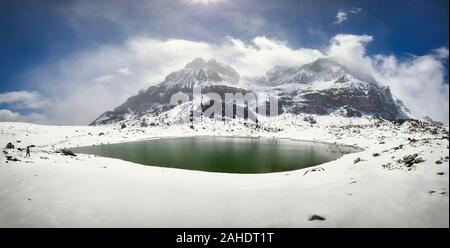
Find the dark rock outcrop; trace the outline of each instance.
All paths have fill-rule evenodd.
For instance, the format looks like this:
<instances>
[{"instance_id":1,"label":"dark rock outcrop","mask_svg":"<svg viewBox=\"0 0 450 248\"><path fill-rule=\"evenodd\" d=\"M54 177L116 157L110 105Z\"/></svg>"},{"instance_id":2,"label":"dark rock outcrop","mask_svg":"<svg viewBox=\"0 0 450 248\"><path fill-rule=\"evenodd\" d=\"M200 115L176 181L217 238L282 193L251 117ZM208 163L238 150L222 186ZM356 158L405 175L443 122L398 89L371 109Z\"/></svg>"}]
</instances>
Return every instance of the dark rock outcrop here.
<instances>
[{"instance_id":1,"label":"dark rock outcrop","mask_svg":"<svg viewBox=\"0 0 450 248\"><path fill-rule=\"evenodd\" d=\"M68 149L62 149L57 152L59 152L66 156L77 156L74 152Z\"/></svg>"}]
</instances>

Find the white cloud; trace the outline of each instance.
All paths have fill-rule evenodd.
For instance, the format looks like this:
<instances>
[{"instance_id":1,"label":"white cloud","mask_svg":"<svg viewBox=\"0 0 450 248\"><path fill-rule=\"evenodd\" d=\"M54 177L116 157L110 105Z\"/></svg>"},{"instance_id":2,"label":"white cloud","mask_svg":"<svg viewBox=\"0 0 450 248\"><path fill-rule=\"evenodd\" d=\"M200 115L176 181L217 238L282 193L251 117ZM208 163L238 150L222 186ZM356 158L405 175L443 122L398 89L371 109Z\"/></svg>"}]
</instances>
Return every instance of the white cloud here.
<instances>
[{"instance_id":1,"label":"white cloud","mask_svg":"<svg viewBox=\"0 0 450 248\"><path fill-rule=\"evenodd\" d=\"M358 8L354 7L347 10L338 10L338 11L335 17L335 24L339 24L347 20L348 19L350 14L357 14L361 12L362 10L362 8Z\"/></svg>"},{"instance_id":2,"label":"white cloud","mask_svg":"<svg viewBox=\"0 0 450 248\"><path fill-rule=\"evenodd\" d=\"M327 50L327 55L331 57L335 57L343 64L351 68L356 71L361 72L367 72L371 73L371 59L368 57L366 57L366 45L372 41L373 41L373 37L365 35L338 34L331 39L330 44Z\"/></svg>"},{"instance_id":3,"label":"white cloud","mask_svg":"<svg viewBox=\"0 0 450 248\"><path fill-rule=\"evenodd\" d=\"M393 94L401 100L412 112L415 116L420 117L430 116L434 119L447 123L449 122L449 86L444 82L446 68L444 67L442 59L448 58L448 48L441 48L431 51L430 54L422 56L413 56L409 58L400 60L392 55L380 55L370 56L366 54L366 48L367 44L373 41L373 37L365 35L350 35L340 34L332 38L330 45L327 51L327 55L336 58L342 63L354 71L371 76L385 86L389 86Z\"/></svg>"},{"instance_id":4,"label":"white cloud","mask_svg":"<svg viewBox=\"0 0 450 248\"><path fill-rule=\"evenodd\" d=\"M103 75L105 76L100 76L93 79L91 80L94 82L108 82L114 79L115 77L115 75Z\"/></svg>"},{"instance_id":5,"label":"white cloud","mask_svg":"<svg viewBox=\"0 0 450 248\"><path fill-rule=\"evenodd\" d=\"M131 69L128 67L123 67L125 68L120 68L118 71L119 74L122 74L127 75L132 73Z\"/></svg>"},{"instance_id":6,"label":"white cloud","mask_svg":"<svg viewBox=\"0 0 450 248\"><path fill-rule=\"evenodd\" d=\"M25 122L40 123L44 123L46 120L45 116L35 113L34 113L27 115L23 115L17 112L13 112L9 110L5 109L0 109L0 122Z\"/></svg>"},{"instance_id":7,"label":"white cloud","mask_svg":"<svg viewBox=\"0 0 450 248\"><path fill-rule=\"evenodd\" d=\"M319 50L303 48L295 49L290 48L286 42L279 41L275 39L271 39L261 36L253 39L252 43L246 43L238 39L228 38L228 42L223 45L213 53L218 58L228 64L231 64L241 75L248 76L260 76L265 74L270 69L277 65L280 66L297 66L312 62L318 58L326 56Z\"/></svg>"},{"instance_id":8,"label":"white cloud","mask_svg":"<svg viewBox=\"0 0 450 248\"><path fill-rule=\"evenodd\" d=\"M393 93L400 98L411 111L417 116L422 117L429 116L436 120L441 121L445 123L449 123L449 87L444 81L446 69L438 58L430 55L425 55L411 58L405 61L398 61L394 56L378 56L379 61L379 66L376 71L377 79L390 86Z\"/></svg>"},{"instance_id":9,"label":"white cloud","mask_svg":"<svg viewBox=\"0 0 450 248\"><path fill-rule=\"evenodd\" d=\"M448 59L449 57L449 49L446 47L440 47L442 48L434 49L433 51L435 56L439 59Z\"/></svg>"},{"instance_id":10,"label":"white cloud","mask_svg":"<svg viewBox=\"0 0 450 248\"><path fill-rule=\"evenodd\" d=\"M50 106L50 101L44 98L39 92L33 91L15 91L11 92L0 93L0 104L8 104L11 108L18 109L41 109Z\"/></svg>"},{"instance_id":11,"label":"white cloud","mask_svg":"<svg viewBox=\"0 0 450 248\"><path fill-rule=\"evenodd\" d=\"M122 45L104 46L94 50L84 51L62 59L57 63L43 66L29 73L29 80L38 84L44 93L54 99L54 103L45 113L52 122L68 124L86 124L92 121L103 112L114 108L142 89L161 82L170 72L183 68L186 63L197 57L212 58L232 66L243 76L255 76L262 75L274 66L297 66L311 62L320 57L334 57L354 71L370 75L382 84L390 86L393 94L403 100L407 106L418 116L428 115L437 120L448 122L448 86L444 82L444 68L442 59L446 53L446 47L431 51L429 55L400 60L393 56L383 55L369 56L366 52L366 45L374 40L372 36L338 34L330 40L330 45L322 50L303 48L293 49L285 42L276 39L259 36L248 42L229 37L219 44L212 44L178 39L160 40L138 37L131 38Z\"/></svg>"},{"instance_id":12,"label":"white cloud","mask_svg":"<svg viewBox=\"0 0 450 248\"><path fill-rule=\"evenodd\" d=\"M311 62L320 57L324 56L321 51L312 49L292 49L288 47L287 43L265 37L257 37L248 43L230 37L220 44L213 44L176 39L164 40L159 40L142 37L133 37L123 44L115 46L105 46L94 50L84 51L62 59L57 63L42 66L29 73L29 81L38 83L43 91L47 92L54 99L55 103L48 111L49 118L59 123L84 124L91 122L102 113L107 110L111 110L142 89L161 82L168 73L183 68L185 64L197 57L212 58L233 66L241 75L252 76L262 75L268 70L277 65L293 66Z\"/></svg>"},{"instance_id":13,"label":"white cloud","mask_svg":"<svg viewBox=\"0 0 450 248\"><path fill-rule=\"evenodd\" d=\"M339 10L336 15L336 19L335 23L339 24L346 20L347 20L347 13L343 11Z\"/></svg>"},{"instance_id":14,"label":"white cloud","mask_svg":"<svg viewBox=\"0 0 450 248\"><path fill-rule=\"evenodd\" d=\"M349 12L355 14L356 14L362 11L362 8L354 7L350 9Z\"/></svg>"}]
</instances>

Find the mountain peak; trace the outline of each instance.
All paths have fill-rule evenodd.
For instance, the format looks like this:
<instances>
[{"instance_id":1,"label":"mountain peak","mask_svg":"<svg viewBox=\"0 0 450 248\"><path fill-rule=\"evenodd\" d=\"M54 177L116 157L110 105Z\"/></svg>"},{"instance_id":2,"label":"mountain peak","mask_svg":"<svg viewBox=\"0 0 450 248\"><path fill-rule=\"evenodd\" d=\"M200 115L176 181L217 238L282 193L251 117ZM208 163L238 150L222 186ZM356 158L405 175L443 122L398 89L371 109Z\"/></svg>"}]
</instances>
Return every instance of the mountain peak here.
<instances>
[{"instance_id":1,"label":"mountain peak","mask_svg":"<svg viewBox=\"0 0 450 248\"><path fill-rule=\"evenodd\" d=\"M195 76L203 80L207 80L217 82L223 81L228 82L233 84L237 84L240 78L239 74L230 66L219 62L213 59L208 60L208 61L200 57L198 57L191 61L192 62L187 63L184 69L189 71L193 71Z\"/></svg>"},{"instance_id":2,"label":"mountain peak","mask_svg":"<svg viewBox=\"0 0 450 248\"><path fill-rule=\"evenodd\" d=\"M194 69L201 68L205 67L206 62L205 59L201 58L202 57L198 57L194 59L190 62L186 64L185 68L188 69Z\"/></svg>"}]
</instances>

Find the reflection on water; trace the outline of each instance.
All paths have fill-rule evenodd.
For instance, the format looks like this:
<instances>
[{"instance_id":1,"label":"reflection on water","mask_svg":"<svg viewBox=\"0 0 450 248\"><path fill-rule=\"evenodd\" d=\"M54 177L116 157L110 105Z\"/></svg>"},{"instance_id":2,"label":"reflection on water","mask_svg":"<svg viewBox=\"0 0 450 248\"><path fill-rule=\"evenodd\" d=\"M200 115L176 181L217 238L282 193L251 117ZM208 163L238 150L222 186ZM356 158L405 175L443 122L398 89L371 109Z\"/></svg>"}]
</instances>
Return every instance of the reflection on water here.
<instances>
[{"instance_id":1,"label":"reflection on water","mask_svg":"<svg viewBox=\"0 0 450 248\"><path fill-rule=\"evenodd\" d=\"M233 137L219 137L201 136L195 137L172 138L96 146L73 148L75 152L121 159L141 164L156 166L215 172L240 173L264 173L294 170L316 165L337 159L344 154L352 152L352 148L328 144L297 141L282 139L249 138Z\"/></svg>"}]
</instances>

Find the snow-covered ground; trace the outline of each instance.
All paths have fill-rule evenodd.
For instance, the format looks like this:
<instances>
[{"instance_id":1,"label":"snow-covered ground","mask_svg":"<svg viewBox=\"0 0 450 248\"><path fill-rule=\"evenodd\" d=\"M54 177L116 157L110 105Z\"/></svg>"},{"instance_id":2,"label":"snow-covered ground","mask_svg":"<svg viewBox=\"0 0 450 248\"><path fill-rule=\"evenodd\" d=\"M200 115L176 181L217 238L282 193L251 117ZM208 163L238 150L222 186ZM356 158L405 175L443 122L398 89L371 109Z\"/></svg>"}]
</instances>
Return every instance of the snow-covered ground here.
<instances>
[{"instance_id":1,"label":"snow-covered ground","mask_svg":"<svg viewBox=\"0 0 450 248\"><path fill-rule=\"evenodd\" d=\"M325 116L314 116L317 124L311 124L299 116L283 116L261 120L263 129L257 130L244 126L237 121L224 123L206 119L192 130L185 124L167 126L143 127L128 126L122 130L119 125L94 127L84 126L49 126L19 123L0 123L0 144L4 154L0 158L0 227L449 227L449 154L448 127L419 126L412 123L396 124L365 118L349 118ZM193 135L213 135L254 136L297 139L355 145L364 151L345 155L337 160L317 166L324 169L312 171L308 168L295 171L266 174L224 174L146 166L115 159L79 154L75 157L65 156L54 151L64 148L166 137ZM401 159L417 153L416 163L408 167ZM25 152L17 150L34 144L30 158L25 158ZM313 215L322 216L325 220L309 220ZM4 149L9 141L16 149ZM20 161L7 161L6 156L19 159Z\"/></svg>"}]
</instances>

